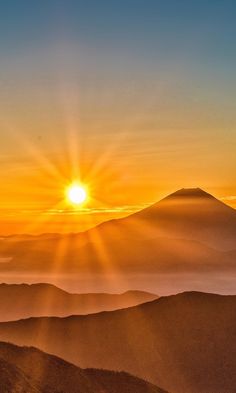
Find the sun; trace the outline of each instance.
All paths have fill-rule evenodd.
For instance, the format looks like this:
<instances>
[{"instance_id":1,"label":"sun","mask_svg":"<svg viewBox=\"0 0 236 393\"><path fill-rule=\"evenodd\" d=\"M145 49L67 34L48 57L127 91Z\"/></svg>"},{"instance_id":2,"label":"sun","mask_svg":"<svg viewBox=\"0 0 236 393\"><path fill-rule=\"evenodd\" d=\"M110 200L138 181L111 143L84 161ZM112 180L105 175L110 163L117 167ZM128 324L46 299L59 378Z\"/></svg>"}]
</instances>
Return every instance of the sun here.
<instances>
[{"instance_id":1,"label":"sun","mask_svg":"<svg viewBox=\"0 0 236 393\"><path fill-rule=\"evenodd\" d=\"M86 187L83 185L75 183L73 183L67 188L66 192L67 198L70 203L75 204L77 205L82 204L88 199L88 195Z\"/></svg>"}]
</instances>

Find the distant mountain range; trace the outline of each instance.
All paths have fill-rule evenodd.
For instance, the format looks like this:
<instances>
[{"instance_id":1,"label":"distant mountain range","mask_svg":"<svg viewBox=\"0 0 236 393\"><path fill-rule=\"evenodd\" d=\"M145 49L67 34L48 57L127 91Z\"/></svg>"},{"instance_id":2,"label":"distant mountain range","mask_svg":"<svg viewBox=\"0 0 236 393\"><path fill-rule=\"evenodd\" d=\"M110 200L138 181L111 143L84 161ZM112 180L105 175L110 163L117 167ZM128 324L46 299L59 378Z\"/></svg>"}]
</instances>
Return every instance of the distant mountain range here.
<instances>
[{"instance_id":1,"label":"distant mountain range","mask_svg":"<svg viewBox=\"0 0 236 393\"><path fill-rule=\"evenodd\" d=\"M104 223L84 233L65 235L48 235L35 237L19 236L2 238L0 242L0 272L32 272L43 273L47 272L68 273L85 273L112 274L147 273L186 272L235 271L236 245L236 211L200 189L182 189L170 195L159 202L141 211L123 219L112 220Z\"/></svg>"},{"instance_id":2,"label":"distant mountain range","mask_svg":"<svg viewBox=\"0 0 236 393\"><path fill-rule=\"evenodd\" d=\"M116 370L124 370L132 374L149 381L172 393L232 393L236 384L236 296L224 296L202 293L191 292L162 298L148 303L127 309L84 316L73 316L65 318L32 318L25 320L0 324L0 340L10 341L20 345L32 345L61 357L81 367L89 367Z\"/></svg>"},{"instance_id":3,"label":"distant mountain range","mask_svg":"<svg viewBox=\"0 0 236 393\"><path fill-rule=\"evenodd\" d=\"M69 293L51 284L40 283L31 285L25 284L0 284L0 321L7 321L40 316L66 316L74 314L84 314L95 313L101 311L119 309L129 307L156 299L158 296L150 293L139 291L130 291L120 294L92 293L80 294L75 294Z\"/></svg>"},{"instance_id":4,"label":"distant mountain range","mask_svg":"<svg viewBox=\"0 0 236 393\"><path fill-rule=\"evenodd\" d=\"M85 370L77 367L57 357L42 352L35 348L19 347L8 343L0 342L0 389L1 393L167 393L151 384L136 377L134 377L124 372L115 372L103 370L89 369Z\"/></svg>"}]
</instances>

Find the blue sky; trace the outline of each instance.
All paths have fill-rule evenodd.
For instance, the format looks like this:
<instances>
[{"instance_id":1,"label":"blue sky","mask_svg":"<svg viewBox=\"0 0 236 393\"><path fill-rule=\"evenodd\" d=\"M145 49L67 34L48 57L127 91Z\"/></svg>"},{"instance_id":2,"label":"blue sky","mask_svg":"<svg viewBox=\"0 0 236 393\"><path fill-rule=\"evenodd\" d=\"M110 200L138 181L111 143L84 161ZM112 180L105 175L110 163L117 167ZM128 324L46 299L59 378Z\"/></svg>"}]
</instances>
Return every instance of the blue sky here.
<instances>
[{"instance_id":1,"label":"blue sky","mask_svg":"<svg viewBox=\"0 0 236 393\"><path fill-rule=\"evenodd\" d=\"M2 48L9 51L25 50L38 45L42 45L49 40L56 41L60 39L66 39L92 46L111 47L115 45L119 48L133 49L141 54L143 53L163 51L162 54L170 50L183 53L188 57L188 52L204 58L208 55L213 56L224 63L229 55L231 59L236 56L233 49L235 30L235 21L236 5L234 1L226 0L195 1L179 0L150 0L100 1L76 1L72 0L62 1L51 0L43 2L21 0L23 1L1 1L0 7L1 13L1 22L0 27Z\"/></svg>"}]
</instances>

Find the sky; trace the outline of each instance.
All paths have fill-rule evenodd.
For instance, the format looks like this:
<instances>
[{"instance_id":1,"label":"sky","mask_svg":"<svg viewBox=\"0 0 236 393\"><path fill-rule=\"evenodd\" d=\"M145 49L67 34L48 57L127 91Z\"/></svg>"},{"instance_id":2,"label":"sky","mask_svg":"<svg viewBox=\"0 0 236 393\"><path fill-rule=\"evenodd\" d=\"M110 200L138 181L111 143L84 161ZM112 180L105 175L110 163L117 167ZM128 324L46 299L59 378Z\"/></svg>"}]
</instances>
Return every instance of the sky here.
<instances>
[{"instance_id":1,"label":"sky","mask_svg":"<svg viewBox=\"0 0 236 393\"><path fill-rule=\"evenodd\" d=\"M236 208L236 163L235 154L236 141L235 74L236 62L235 35L236 2L232 0L164 0L89 0L46 1L0 1L0 204L1 234L79 231L104 220L129 214L154 202L182 187L200 187ZM65 198L65 188L76 179L89 186L90 200L85 207L76 210Z\"/></svg>"}]
</instances>

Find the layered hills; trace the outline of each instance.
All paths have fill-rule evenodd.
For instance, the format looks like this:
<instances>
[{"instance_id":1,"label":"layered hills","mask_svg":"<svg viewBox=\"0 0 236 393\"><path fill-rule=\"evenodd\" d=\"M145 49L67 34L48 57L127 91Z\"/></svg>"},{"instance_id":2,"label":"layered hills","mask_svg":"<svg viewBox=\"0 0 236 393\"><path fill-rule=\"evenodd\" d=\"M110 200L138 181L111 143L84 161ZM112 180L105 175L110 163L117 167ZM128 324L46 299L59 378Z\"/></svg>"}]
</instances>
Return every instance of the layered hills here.
<instances>
[{"instance_id":1,"label":"layered hills","mask_svg":"<svg viewBox=\"0 0 236 393\"><path fill-rule=\"evenodd\" d=\"M192 292L162 298L142 305L127 309L84 316L73 316L65 318L32 318L25 320L0 324L0 340L13 342L19 345L32 345L61 357L83 368L102 368L120 371L124 370L132 374L149 381L173 393L229 393L236 384L236 338L236 296L225 296Z\"/></svg>"},{"instance_id":2,"label":"layered hills","mask_svg":"<svg viewBox=\"0 0 236 393\"><path fill-rule=\"evenodd\" d=\"M32 317L43 316L67 316L73 314L84 314L95 313L100 311L120 309L132 306L156 299L158 295L140 291L130 291L120 294L94 293L76 294L67 292L51 284L40 283L31 285L25 284L0 284L0 321L7 321Z\"/></svg>"}]
</instances>

